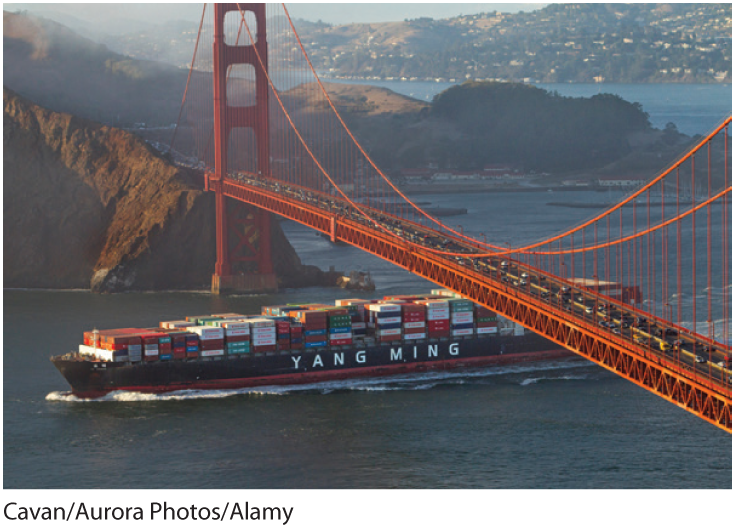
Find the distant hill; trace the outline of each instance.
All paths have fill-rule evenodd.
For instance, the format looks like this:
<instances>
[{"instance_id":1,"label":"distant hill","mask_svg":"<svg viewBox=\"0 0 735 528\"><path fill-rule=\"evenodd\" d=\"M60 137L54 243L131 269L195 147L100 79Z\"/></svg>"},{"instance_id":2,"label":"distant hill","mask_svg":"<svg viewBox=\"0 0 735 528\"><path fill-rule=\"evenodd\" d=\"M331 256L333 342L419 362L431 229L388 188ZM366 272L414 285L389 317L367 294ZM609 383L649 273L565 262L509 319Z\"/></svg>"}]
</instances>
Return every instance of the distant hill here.
<instances>
[{"instance_id":1,"label":"distant hill","mask_svg":"<svg viewBox=\"0 0 735 528\"><path fill-rule=\"evenodd\" d=\"M421 18L394 22L333 25L296 20L295 25L315 67L327 75L340 78L396 80L436 80L461 82L467 79L550 82L663 83L669 82L732 83L732 4L685 3L655 4L588 3L584 4L551 4L542 9L511 14L492 12L442 19ZM180 66L190 62L196 36L196 24L168 24L142 31L109 37L104 40L111 48L136 58L162 60ZM270 46L278 47L280 40L274 39Z\"/></svg>"},{"instance_id":2,"label":"distant hill","mask_svg":"<svg viewBox=\"0 0 735 528\"><path fill-rule=\"evenodd\" d=\"M141 122L161 125L175 122L186 82L187 72L165 64L137 60L112 52L105 46L80 36L62 25L43 19L4 11L3 52L3 81L5 86L51 109L118 126L129 126Z\"/></svg>"}]
</instances>

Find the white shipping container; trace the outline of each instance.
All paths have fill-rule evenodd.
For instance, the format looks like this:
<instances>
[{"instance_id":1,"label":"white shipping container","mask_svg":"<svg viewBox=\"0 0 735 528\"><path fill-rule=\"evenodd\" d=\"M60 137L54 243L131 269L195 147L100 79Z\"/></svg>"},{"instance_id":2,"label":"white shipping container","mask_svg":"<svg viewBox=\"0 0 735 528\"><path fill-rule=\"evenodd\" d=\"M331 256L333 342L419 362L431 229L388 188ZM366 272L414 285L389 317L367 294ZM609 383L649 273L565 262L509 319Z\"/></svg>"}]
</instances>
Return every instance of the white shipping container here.
<instances>
[{"instance_id":1,"label":"white shipping container","mask_svg":"<svg viewBox=\"0 0 735 528\"><path fill-rule=\"evenodd\" d=\"M352 328L355 329L365 329L367 325L365 322L353 322L352 324Z\"/></svg>"},{"instance_id":2,"label":"white shipping container","mask_svg":"<svg viewBox=\"0 0 735 528\"><path fill-rule=\"evenodd\" d=\"M154 357L159 355L159 353L157 349L155 350L150 350L146 349L145 351L145 355L149 357Z\"/></svg>"},{"instance_id":3,"label":"white shipping container","mask_svg":"<svg viewBox=\"0 0 735 528\"><path fill-rule=\"evenodd\" d=\"M427 320L431 321L442 320L449 320L449 310L435 313L427 313Z\"/></svg>"},{"instance_id":4,"label":"white shipping container","mask_svg":"<svg viewBox=\"0 0 735 528\"><path fill-rule=\"evenodd\" d=\"M271 328L259 328L250 330L253 337L267 337L276 335L276 331L275 326Z\"/></svg>"},{"instance_id":5,"label":"white shipping container","mask_svg":"<svg viewBox=\"0 0 735 528\"><path fill-rule=\"evenodd\" d=\"M400 335L402 330L399 328L395 328L397 329L386 329L380 330L379 328L376 332L380 335L384 336L393 335Z\"/></svg>"},{"instance_id":6,"label":"white shipping container","mask_svg":"<svg viewBox=\"0 0 735 528\"><path fill-rule=\"evenodd\" d=\"M498 332L498 328L496 327L485 327L481 328L477 328L476 330L477 334L497 334Z\"/></svg>"},{"instance_id":7,"label":"white shipping container","mask_svg":"<svg viewBox=\"0 0 735 528\"><path fill-rule=\"evenodd\" d=\"M521 326L515 326L514 329L513 335L517 336L521 336L525 334L525 328Z\"/></svg>"},{"instance_id":8,"label":"white shipping container","mask_svg":"<svg viewBox=\"0 0 735 528\"><path fill-rule=\"evenodd\" d=\"M400 323L401 321L401 317L399 316L397 317L390 317L376 318L376 323L378 326L388 324Z\"/></svg>"},{"instance_id":9,"label":"white shipping container","mask_svg":"<svg viewBox=\"0 0 735 528\"><path fill-rule=\"evenodd\" d=\"M401 311L400 305L392 304L370 304L368 307L369 311L383 313L399 312Z\"/></svg>"},{"instance_id":10,"label":"white shipping container","mask_svg":"<svg viewBox=\"0 0 735 528\"><path fill-rule=\"evenodd\" d=\"M329 340L331 341L345 339L352 338L353 336L352 332L349 332L345 333L329 334Z\"/></svg>"},{"instance_id":11,"label":"white shipping container","mask_svg":"<svg viewBox=\"0 0 735 528\"><path fill-rule=\"evenodd\" d=\"M475 329L469 328L465 329L460 329L452 330L451 333L452 336L463 336L472 335L474 330Z\"/></svg>"},{"instance_id":12,"label":"white shipping container","mask_svg":"<svg viewBox=\"0 0 735 528\"><path fill-rule=\"evenodd\" d=\"M410 322L404 323L403 327L406 329L424 328L426 325L425 321L422 321L418 322Z\"/></svg>"},{"instance_id":13,"label":"white shipping container","mask_svg":"<svg viewBox=\"0 0 735 528\"><path fill-rule=\"evenodd\" d=\"M236 330L244 329L248 331L250 330L250 324L246 322L240 321L226 321L221 326L227 330Z\"/></svg>"},{"instance_id":14,"label":"white shipping container","mask_svg":"<svg viewBox=\"0 0 735 528\"><path fill-rule=\"evenodd\" d=\"M224 355L224 351L223 349L220 349L216 350L204 350L200 351L200 356L205 357L219 356L223 356Z\"/></svg>"},{"instance_id":15,"label":"white shipping container","mask_svg":"<svg viewBox=\"0 0 735 528\"><path fill-rule=\"evenodd\" d=\"M190 326L192 327L187 327L187 331L198 334L202 339L224 339L224 331L222 328L203 326Z\"/></svg>"},{"instance_id":16,"label":"white shipping container","mask_svg":"<svg viewBox=\"0 0 735 528\"><path fill-rule=\"evenodd\" d=\"M426 338L426 334L425 332L423 333L417 333L407 334L409 333L404 334L404 339L408 340L417 339L424 339Z\"/></svg>"},{"instance_id":17,"label":"white shipping container","mask_svg":"<svg viewBox=\"0 0 735 528\"><path fill-rule=\"evenodd\" d=\"M451 322L458 324L466 323L470 323L474 321L474 317L472 312L454 312L451 317Z\"/></svg>"},{"instance_id":18,"label":"white shipping container","mask_svg":"<svg viewBox=\"0 0 735 528\"><path fill-rule=\"evenodd\" d=\"M276 339L274 338L271 338L267 339L259 339L255 340L255 338L252 342L253 346L275 345L276 343Z\"/></svg>"},{"instance_id":19,"label":"white shipping container","mask_svg":"<svg viewBox=\"0 0 735 528\"><path fill-rule=\"evenodd\" d=\"M427 306L427 308L438 309L448 309L449 305L447 301L443 300L426 300L422 301L418 301L415 303Z\"/></svg>"},{"instance_id":20,"label":"white shipping container","mask_svg":"<svg viewBox=\"0 0 735 528\"><path fill-rule=\"evenodd\" d=\"M234 336L249 336L250 334L250 329L248 328L238 328L234 329L226 329L225 332L225 336L229 337Z\"/></svg>"}]
</instances>

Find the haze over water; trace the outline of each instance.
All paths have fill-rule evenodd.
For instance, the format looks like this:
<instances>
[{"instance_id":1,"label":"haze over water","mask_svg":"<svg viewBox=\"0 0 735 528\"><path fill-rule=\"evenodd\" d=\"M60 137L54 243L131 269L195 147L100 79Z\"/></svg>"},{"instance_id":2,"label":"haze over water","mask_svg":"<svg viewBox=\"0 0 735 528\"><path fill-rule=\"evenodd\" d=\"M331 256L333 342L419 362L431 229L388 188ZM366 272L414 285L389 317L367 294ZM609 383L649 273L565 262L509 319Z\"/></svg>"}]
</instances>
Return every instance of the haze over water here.
<instances>
[{"instance_id":1,"label":"haze over water","mask_svg":"<svg viewBox=\"0 0 735 528\"><path fill-rule=\"evenodd\" d=\"M47 358L76 348L85 329L150 325L194 313L259 312L260 305L324 301L357 295L338 289L307 288L268 295L213 297L206 293L138 293L99 296L82 291L4 291L4 488L635 488L732 488L732 436L581 358L520 366L365 381L336 382L289 389L275 387L223 392L189 393L155 396L120 393L98 401L79 401L64 394L69 388ZM599 200L600 194L588 192L421 195L420 201L468 208L468 215L446 219L472 233L484 232L492 242L539 238L590 216L591 210L548 206L549 201ZM370 271L379 289L373 295L426 292L434 285L354 248L334 246L305 227L286 221L283 227L305 264Z\"/></svg>"}]
</instances>

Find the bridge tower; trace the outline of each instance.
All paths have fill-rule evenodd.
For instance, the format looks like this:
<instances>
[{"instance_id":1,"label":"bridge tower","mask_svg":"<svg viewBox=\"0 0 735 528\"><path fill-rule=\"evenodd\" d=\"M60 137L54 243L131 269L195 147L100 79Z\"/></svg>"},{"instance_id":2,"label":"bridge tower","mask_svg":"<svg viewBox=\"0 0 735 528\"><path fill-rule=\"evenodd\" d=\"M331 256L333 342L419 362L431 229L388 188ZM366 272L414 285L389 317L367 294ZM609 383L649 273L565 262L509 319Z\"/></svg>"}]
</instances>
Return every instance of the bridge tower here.
<instances>
[{"instance_id":1,"label":"bridge tower","mask_svg":"<svg viewBox=\"0 0 735 528\"><path fill-rule=\"evenodd\" d=\"M270 175L270 155L268 113L268 82L266 73L260 66L259 55L267 70L268 65L265 4L214 3L213 78L214 84L214 122L215 172L207 176L207 187L215 192L216 208L216 236L217 258L212 283L212 293L218 294L228 291L248 291L253 292L276 291L277 283L273 268L270 242L271 222L270 214L266 210L231 203L228 215L228 200L222 192L222 180L227 175L228 153L231 131L236 128L249 128L253 130L256 144L256 169L259 174ZM227 94L228 67L240 64L254 66L256 91L255 104L250 106L228 105ZM225 42L225 20L227 13L236 12L239 21L241 8L244 13L253 13L257 26L254 45L231 45Z\"/></svg>"}]
</instances>

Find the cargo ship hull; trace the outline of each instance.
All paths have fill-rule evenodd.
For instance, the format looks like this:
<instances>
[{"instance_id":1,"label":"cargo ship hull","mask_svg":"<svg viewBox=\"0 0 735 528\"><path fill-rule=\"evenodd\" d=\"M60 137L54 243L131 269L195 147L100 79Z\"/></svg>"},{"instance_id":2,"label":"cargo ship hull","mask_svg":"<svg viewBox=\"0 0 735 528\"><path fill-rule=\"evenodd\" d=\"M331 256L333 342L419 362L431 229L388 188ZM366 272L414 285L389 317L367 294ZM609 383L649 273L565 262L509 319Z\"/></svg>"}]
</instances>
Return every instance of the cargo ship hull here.
<instances>
[{"instance_id":1,"label":"cargo ship hull","mask_svg":"<svg viewBox=\"0 0 735 528\"><path fill-rule=\"evenodd\" d=\"M568 357L572 353L535 334L512 336L495 335L484 337L394 342L385 344L355 344L350 346L281 351L227 356L215 359L211 358L134 363L122 363L82 360L65 356L53 357L52 361L71 386L73 394L83 398L95 398L117 390L157 393L184 390L209 390L234 389L268 385L290 385L362 377L375 377L406 373L489 365L501 365Z\"/></svg>"}]
</instances>

